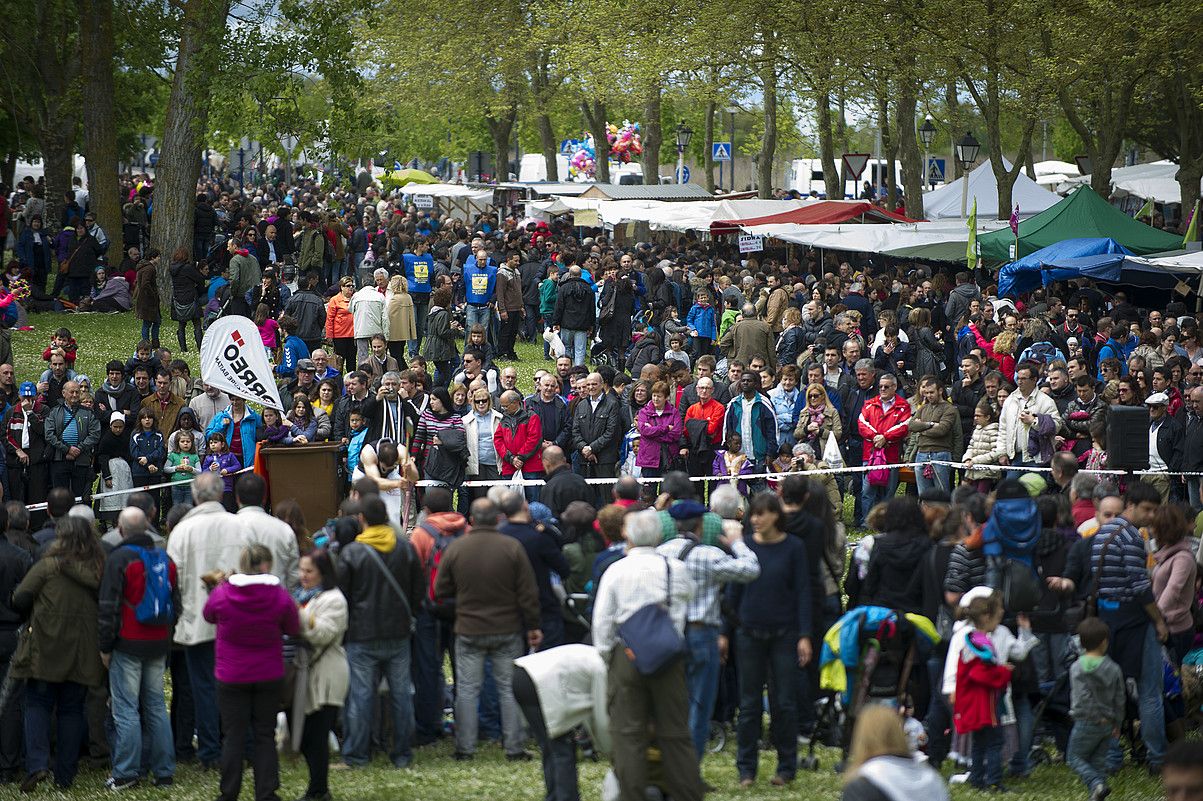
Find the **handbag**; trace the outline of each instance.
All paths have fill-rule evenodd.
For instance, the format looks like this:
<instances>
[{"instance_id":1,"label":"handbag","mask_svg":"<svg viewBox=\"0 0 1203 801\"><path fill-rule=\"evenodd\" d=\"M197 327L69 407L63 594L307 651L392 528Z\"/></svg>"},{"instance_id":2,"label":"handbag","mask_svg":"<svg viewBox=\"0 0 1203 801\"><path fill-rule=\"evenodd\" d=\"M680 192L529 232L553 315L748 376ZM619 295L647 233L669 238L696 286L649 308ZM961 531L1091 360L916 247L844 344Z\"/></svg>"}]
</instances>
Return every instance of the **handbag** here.
<instances>
[{"instance_id":1,"label":"handbag","mask_svg":"<svg viewBox=\"0 0 1203 801\"><path fill-rule=\"evenodd\" d=\"M867 474L867 480L870 486L875 487L885 487L889 485L889 471L883 448L873 448L870 453L867 464L871 468Z\"/></svg>"},{"instance_id":2,"label":"handbag","mask_svg":"<svg viewBox=\"0 0 1203 801\"><path fill-rule=\"evenodd\" d=\"M625 646L625 652L640 675L650 677L656 675L682 658L686 652L686 642L674 625L671 615L671 567L668 559L664 557L666 584L666 596L663 603L649 603L639 609L618 627L618 633Z\"/></svg>"},{"instance_id":3,"label":"handbag","mask_svg":"<svg viewBox=\"0 0 1203 801\"><path fill-rule=\"evenodd\" d=\"M171 303L171 308L170 315L172 320L181 322L195 319L198 315L198 304L195 300L190 304L180 304L173 299Z\"/></svg>"}]
</instances>

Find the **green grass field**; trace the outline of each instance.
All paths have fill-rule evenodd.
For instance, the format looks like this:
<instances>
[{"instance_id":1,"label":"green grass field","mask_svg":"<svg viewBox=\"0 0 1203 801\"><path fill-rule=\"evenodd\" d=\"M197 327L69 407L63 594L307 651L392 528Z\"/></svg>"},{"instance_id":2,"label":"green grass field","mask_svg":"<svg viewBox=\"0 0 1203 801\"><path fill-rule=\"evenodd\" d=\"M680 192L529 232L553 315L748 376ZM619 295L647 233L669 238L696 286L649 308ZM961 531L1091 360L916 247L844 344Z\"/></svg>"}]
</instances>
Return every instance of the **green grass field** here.
<instances>
[{"instance_id":1,"label":"green grass field","mask_svg":"<svg viewBox=\"0 0 1203 801\"><path fill-rule=\"evenodd\" d=\"M332 772L331 789L337 799L415 799L421 801L537 801L543 798L542 774L537 762L507 763L498 746L485 746L472 764L452 761L450 743L418 750L411 770L397 771L382 758L366 769ZM140 322L131 314L41 314L30 316L31 332L12 332L18 380L35 380L45 366L40 357L53 329L66 325L80 344L76 370L90 375L95 388L104 380L104 364L111 359L128 359L140 335ZM718 790L710 799L746 799L795 798L834 801L840 796L840 779L830 770L839 754L825 750L821 753L822 766L817 773L801 773L792 787L778 789L767 784L775 765L772 753L762 753L761 778L755 787L742 791L734 765L734 737L730 737L724 752L706 757L704 778ZM1086 793L1076 778L1063 764L1038 768L1029 779L1013 783L1011 798L1024 801L1085 798ZM186 765L178 771L176 785L168 791L144 787L123 794L132 799L170 798L176 801L210 801L217 796L217 776ZM1159 785L1138 768L1128 767L1115 779L1113 798L1145 801L1160 797ZM100 798L107 772L98 768L82 772L74 787L64 796L44 785L34 797ZM282 763L282 799L298 798L305 790L306 770L303 761L286 757ZM542 359L541 343L519 344L520 387L529 392L535 370L550 364ZM605 763L583 762L580 769L582 796L587 801L599 799ZM981 795L961 785L952 789L954 799L973 799ZM170 347L174 341L174 323L165 320L161 340ZM17 798L15 786L0 788L0 798ZM197 352L180 355L197 370ZM242 797L252 796L249 771Z\"/></svg>"}]
</instances>

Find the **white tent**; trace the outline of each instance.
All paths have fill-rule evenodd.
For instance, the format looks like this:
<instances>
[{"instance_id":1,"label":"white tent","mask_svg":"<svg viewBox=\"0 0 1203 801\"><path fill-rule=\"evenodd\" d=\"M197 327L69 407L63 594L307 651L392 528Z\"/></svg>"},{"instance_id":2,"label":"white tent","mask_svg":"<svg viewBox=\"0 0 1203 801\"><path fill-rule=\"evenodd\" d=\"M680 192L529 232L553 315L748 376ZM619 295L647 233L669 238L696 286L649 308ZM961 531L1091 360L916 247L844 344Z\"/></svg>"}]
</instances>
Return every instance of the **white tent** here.
<instances>
[{"instance_id":1,"label":"white tent","mask_svg":"<svg viewBox=\"0 0 1203 801\"><path fill-rule=\"evenodd\" d=\"M1159 203L1168 204L1181 204L1181 188L1176 179L1179 165L1167 160L1114 168L1111 173L1111 190L1119 196L1130 195L1143 199L1152 199ZM1071 177L1058 186L1058 191L1064 193L1081 184L1090 184L1091 175Z\"/></svg>"},{"instance_id":2,"label":"white tent","mask_svg":"<svg viewBox=\"0 0 1203 801\"><path fill-rule=\"evenodd\" d=\"M834 224L809 225L787 224L764 225L744 227L745 232L818 248L858 252L876 253L903 257L928 258L943 260L964 260L968 237L968 232L964 222L957 220L886 225ZM978 234L1007 225L1002 221L979 218Z\"/></svg>"},{"instance_id":3,"label":"white tent","mask_svg":"<svg viewBox=\"0 0 1203 801\"><path fill-rule=\"evenodd\" d=\"M493 196L493 190L476 188L458 184L448 184L444 183L426 184L411 182L400 189L404 195L415 196L426 196L444 198L464 199L479 203L490 203Z\"/></svg>"},{"instance_id":4,"label":"white tent","mask_svg":"<svg viewBox=\"0 0 1203 801\"><path fill-rule=\"evenodd\" d=\"M978 219L999 217L997 182L989 162L984 162L968 174L923 196L924 213L928 220L959 219L965 216L962 212L962 187L968 178L968 198L965 206L967 214L976 199ZM1021 171L1012 188L1012 202L1019 205L1021 218L1032 216L1051 207L1061 200L1057 195L1041 187Z\"/></svg>"},{"instance_id":5,"label":"white tent","mask_svg":"<svg viewBox=\"0 0 1203 801\"><path fill-rule=\"evenodd\" d=\"M770 215L792 210L814 201L806 200L725 199L720 201L704 201L668 204L664 207L649 212L647 220L652 230L691 231L708 232L712 223L718 220L738 220Z\"/></svg>"}]
</instances>

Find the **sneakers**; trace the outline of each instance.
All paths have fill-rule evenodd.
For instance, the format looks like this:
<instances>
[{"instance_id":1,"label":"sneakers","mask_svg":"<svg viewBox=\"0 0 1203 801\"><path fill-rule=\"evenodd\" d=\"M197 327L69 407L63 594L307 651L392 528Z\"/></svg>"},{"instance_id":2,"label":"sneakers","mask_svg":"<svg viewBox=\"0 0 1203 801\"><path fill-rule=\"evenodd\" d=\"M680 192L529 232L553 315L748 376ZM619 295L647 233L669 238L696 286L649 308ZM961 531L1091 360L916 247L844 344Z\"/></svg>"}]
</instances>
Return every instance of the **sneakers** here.
<instances>
[{"instance_id":1,"label":"sneakers","mask_svg":"<svg viewBox=\"0 0 1203 801\"><path fill-rule=\"evenodd\" d=\"M1092 789L1089 797L1089 801L1102 801L1110 795L1111 790L1106 784L1100 783L1095 785Z\"/></svg>"},{"instance_id":2,"label":"sneakers","mask_svg":"<svg viewBox=\"0 0 1203 801\"><path fill-rule=\"evenodd\" d=\"M155 777L153 780L153 786L158 788L171 787L174 785L174 781L173 776L164 776L162 777Z\"/></svg>"},{"instance_id":3,"label":"sneakers","mask_svg":"<svg viewBox=\"0 0 1203 801\"><path fill-rule=\"evenodd\" d=\"M533 760L533 756L529 753L524 751L506 754L506 760L510 762L524 762Z\"/></svg>"},{"instance_id":4,"label":"sneakers","mask_svg":"<svg viewBox=\"0 0 1203 801\"><path fill-rule=\"evenodd\" d=\"M134 788L139 784L139 779L136 777L125 778L109 777L104 784L105 789L112 791L121 791ZM158 784L156 779L156 785Z\"/></svg>"}]
</instances>

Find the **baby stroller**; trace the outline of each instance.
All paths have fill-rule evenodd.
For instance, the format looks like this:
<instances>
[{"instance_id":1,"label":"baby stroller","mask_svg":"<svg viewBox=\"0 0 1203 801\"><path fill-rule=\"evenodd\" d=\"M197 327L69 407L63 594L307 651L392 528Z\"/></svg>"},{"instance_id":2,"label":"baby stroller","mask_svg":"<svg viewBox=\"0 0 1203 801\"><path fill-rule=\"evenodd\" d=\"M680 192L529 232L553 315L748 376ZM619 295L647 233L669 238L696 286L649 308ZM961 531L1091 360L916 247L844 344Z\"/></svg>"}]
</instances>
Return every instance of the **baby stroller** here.
<instances>
[{"instance_id":1,"label":"baby stroller","mask_svg":"<svg viewBox=\"0 0 1203 801\"><path fill-rule=\"evenodd\" d=\"M827 694L821 702L816 732L836 728L842 753L841 762L835 767L838 773L847 758L852 730L859 712L866 704L883 703L902 707L907 705L917 682L923 680L922 671L915 671L915 665L923 665L926 652L940 639L933 624L925 616L874 606L861 606L846 612L828 631L824 637L820 661L820 686ZM821 737L812 737L801 767L817 771L819 764L814 750Z\"/></svg>"}]
</instances>

